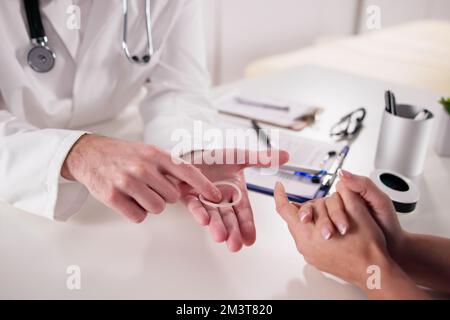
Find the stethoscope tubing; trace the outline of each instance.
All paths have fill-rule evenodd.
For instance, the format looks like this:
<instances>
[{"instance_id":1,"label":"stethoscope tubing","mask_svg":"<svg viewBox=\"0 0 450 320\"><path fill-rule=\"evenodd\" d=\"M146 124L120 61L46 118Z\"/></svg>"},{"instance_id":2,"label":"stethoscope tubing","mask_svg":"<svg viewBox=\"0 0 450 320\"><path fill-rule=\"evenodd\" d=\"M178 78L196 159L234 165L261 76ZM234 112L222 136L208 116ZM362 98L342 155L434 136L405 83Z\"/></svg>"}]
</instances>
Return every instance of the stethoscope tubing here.
<instances>
[{"instance_id":1,"label":"stethoscope tubing","mask_svg":"<svg viewBox=\"0 0 450 320\"><path fill-rule=\"evenodd\" d=\"M28 26L31 44L27 57L28 65L35 71L41 73L46 73L53 69L55 64L56 56L55 52L48 46L48 41L42 21L39 0L23 0ZM143 56L139 57L130 53L128 42L128 0L123 0L123 29L122 48L126 57L131 63L139 65L147 65L151 60L154 54L154 49L152 33L151 0L145 0L146 29L147 47L147 51Z\"/></svg>"},{"instance_id":2,"label":"stethoscope tubing","mask_svg":"<svg viewBox=\"0 0 450 320\"><path fill-rule=\"evenodd\" d=\"M151 4L150 0L145 0L146 29L147 41L147 53L140 58L136 55L131 55L128 44L128 0L123 0L123 18L124 24L123 29L122 48L127 58L130 62L135 63L139 65L144 65L149 63L154 54L154 48L152 34Z\"/></svg>"}]
</instances>

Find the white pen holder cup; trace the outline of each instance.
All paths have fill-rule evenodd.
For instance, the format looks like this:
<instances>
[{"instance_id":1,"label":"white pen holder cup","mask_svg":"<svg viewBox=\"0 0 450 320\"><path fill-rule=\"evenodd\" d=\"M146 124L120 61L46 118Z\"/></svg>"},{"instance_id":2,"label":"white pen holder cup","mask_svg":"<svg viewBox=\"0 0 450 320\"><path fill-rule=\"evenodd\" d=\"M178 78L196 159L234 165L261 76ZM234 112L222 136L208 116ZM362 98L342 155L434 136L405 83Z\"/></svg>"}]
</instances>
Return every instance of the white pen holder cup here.
<instances>
[{"instance_id":1,"label":"white pen holder cup","mask_svg":"<svg viewBox=\"0 0 450 320\"><path fill-rule=\"evenodd\" d=\"M396 116L384 110L380 131L375 161L375 167L378 169L387 169L411 178L422 174L433 125L434 117L431 113L427 119L421 120L414 120L415 116L424 109L415 106L398 104Z\"/></svg>"}]
</instances>

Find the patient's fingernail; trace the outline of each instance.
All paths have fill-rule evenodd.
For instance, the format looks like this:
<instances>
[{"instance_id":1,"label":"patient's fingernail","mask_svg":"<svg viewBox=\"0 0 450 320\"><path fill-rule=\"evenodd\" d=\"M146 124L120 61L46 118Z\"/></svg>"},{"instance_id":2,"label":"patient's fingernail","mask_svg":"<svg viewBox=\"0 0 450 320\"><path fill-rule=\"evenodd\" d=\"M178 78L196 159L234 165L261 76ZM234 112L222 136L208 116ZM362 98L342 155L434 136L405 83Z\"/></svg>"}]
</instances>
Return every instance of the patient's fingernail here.
<instances>
[{"instance_id":1,"label":"patient's fingernail","mask_svg":"<svg viewBox=\"0 0 450 320\"><path fill-rule=\"evenodd\" d=\"M343 224L339 224L338 227L339 231L341 235L345 235L347 231L347 226Z\"/></svg>"},{"instance_id":2,"label":"patient's fingernail","mask_svg":"<svg viewBox=\"0 0 450 320\"><path fill-rule=\"evenodd\" d=\"M311 207L307 207L300 210L300 220L305 223L311 221L312 219L312 212Z\"/></svg>"},{"instance_id":3,"label":"patient's fingernail","mask_svg":"<svg viewBox=\"0 0 450 320\"><path fill-rule=\"evenodd\" d=\"M341 169L339 171L339 176L342 178L346 178L348 179L352 177L354 175L348 171Z\"/></svg>"},{"instance_id":4,"label":"patient's fingernail","mask_svg":"<svg viewBox=\"0 0 450 320\"><path fill-rule=\"evenodd\" d=\"M312 216L313 215L309 212L302 212L300 215L300 220L305 223L310 221Z\"/></svg>"},{"instance_id":5,"label":"patient's fingernail","mask_svg":"<svg viewBox=\"0 0 450 320\"><path fill-rule=\"evenodd\" d=\"M321 233L322 231L322 235L325 240L326 240L330 239L331 235L331 233L328 227L323 227Z\"/></svg>"}]
</instances>

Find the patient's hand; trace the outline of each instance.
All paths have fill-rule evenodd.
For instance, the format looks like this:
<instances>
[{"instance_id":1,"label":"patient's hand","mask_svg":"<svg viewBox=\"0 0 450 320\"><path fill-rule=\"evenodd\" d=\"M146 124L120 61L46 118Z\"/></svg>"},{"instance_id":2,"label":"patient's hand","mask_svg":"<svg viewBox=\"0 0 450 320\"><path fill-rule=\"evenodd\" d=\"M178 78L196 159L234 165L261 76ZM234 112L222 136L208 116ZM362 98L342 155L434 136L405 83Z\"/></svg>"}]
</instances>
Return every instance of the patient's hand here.
<instances>
[{"instance_id":1,"label":"patient's hand","mask_svg":"<svg viewBox=\"0 0 450 320\"><path fill-rule=\"evenodd\" d=\"M361 196L365 201L369 211L380 227L383 231L386 238L389 251L395 260L400 255L405 242L407 241L407 233L403 230L401 226L391 199L374 184L370 178L356 175L342 169L339 174L341 182L337 184L337 189L338 193L345 192L345 189L351 190Z\"/></svg>"},{"instance_id":2,"label":"patient's hand","mask_svg":"<svg viewBox=\"0 0 450 320\"><path fill-rule=\"evenodd\" d=\"M429 299L428 295L419 289L414 282L390 256L388 252L385 236L371 215L367 205L360 195L347 188L343 183L339 182L337 188L340 194L335 194L328 198L312 201L302 206L291 204L288 200L282 185L278 184L275 191L275 197L277 210L286 222L295 241L299 252L304 255L306 261L322 271L332 274L358 286L372 299ZM331 227L332 216L341 215L344 210L347 214L349 228L345 235L330 235L324 231L324 226ZM373 274L379 280L374 287L369 279Z\"/></svg>"},{"instance_id":3,"label":"patient's hand","mask_svg":"<svg viewBox=\"0 0 450 320\"><path fill-rule=\"evenodd\" d=\"M335 275L360 287L365 287L367 278L367 268L372 265L389 265L391 261L387 251L385 238L382 232L370 215L364 202L359 196L348 190L330 197L309 202L301 206L295 205L289 202L282 184L277 184L275 191L275 198L277 211L287 223L291 234L295 240L298 251L303 255L306 261L321 270ZM347 226L345 237L334 231L332 219L336 219L338 225L345 222Z\"/></svg>"},{"instance_id":4,"label":"patient's hand","mask_svg":"<svg viewBox=\"0 0 450 320\"><path fill-rule=\"evenodd\" d=\"M341 179L337 186L337 191L343 194L350 190L360 195L365 201L372 216L384 232L386 238L389 251L392 257L401 268L420 285L443 292L450 293L450 254L450 239L443 238L430 235L422 235L410 233L402 229L390 198L379 189L376 186L370 179L352 174L346 171L341 171L340 177Z\"/></svg>"}]
</instances>

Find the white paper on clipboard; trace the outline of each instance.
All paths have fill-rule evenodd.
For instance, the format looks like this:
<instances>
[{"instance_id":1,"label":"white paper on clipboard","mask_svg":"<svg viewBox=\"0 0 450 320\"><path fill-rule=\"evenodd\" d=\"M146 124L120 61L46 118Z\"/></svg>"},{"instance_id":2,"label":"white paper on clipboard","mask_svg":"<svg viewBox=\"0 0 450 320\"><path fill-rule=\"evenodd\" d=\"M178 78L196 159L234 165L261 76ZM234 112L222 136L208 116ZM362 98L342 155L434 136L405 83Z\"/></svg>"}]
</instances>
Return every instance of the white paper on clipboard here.
<instances>
[{"instance_id":1,"label":"white paper on clipboard","mask_svg":"<svg viewBox=\"0 0 450 320\"><path fill-rule=\"evenodd\" d=\"M284 186L287 193L290 194L303 197L305 198L312 199L318 190L321 184L314 184L305 178L300 177L282 172L272 175L266 175L262 174L260 169L254 168L249 168L245 170L246 182L253 185L267 189L273 190L276 183L278 182L282 182Z\"/></svg>"},{"instance_id":2,"label":"white paper on clipboard","mask_svg":"<svg viewBox=\"0 0 450 320\"><path fill-rule=\"evenodd\" d=\"M280 134L279 141L271 141L274 148L285 150L289 152L290 158L288 165L300 168L308 168L312 170L326 170L330 168L334 159L333 157L328 157L329 152L339 153L345 145L345 143L331 143L318 140L304 138L289 134Z\"/></svg>"},{"instance_id":3,"label":"white paper on clipboard","mask_svg":"<svg viewBox=\"0 0 450 320\"><path fill-rule=\"evenodd\" d=\"M290 155L289 165L303 168L307 167L319 171L322 169L326 170L330 168L334 159L327 156L331 150L339 154L345 143L332 143L300 137L296 135L286 134L280 134L279 141L271 141L274 147L288 151ZM308 178L296 176L291 173L286 173L280 169L276 174L268 175L266 171L254 168L245 169L246 182L256 186L268 189L273 190L276 182L282 182L288 194L310 199L314 198L321 184L314 184Z\"/></svg>"}]
</instances>

